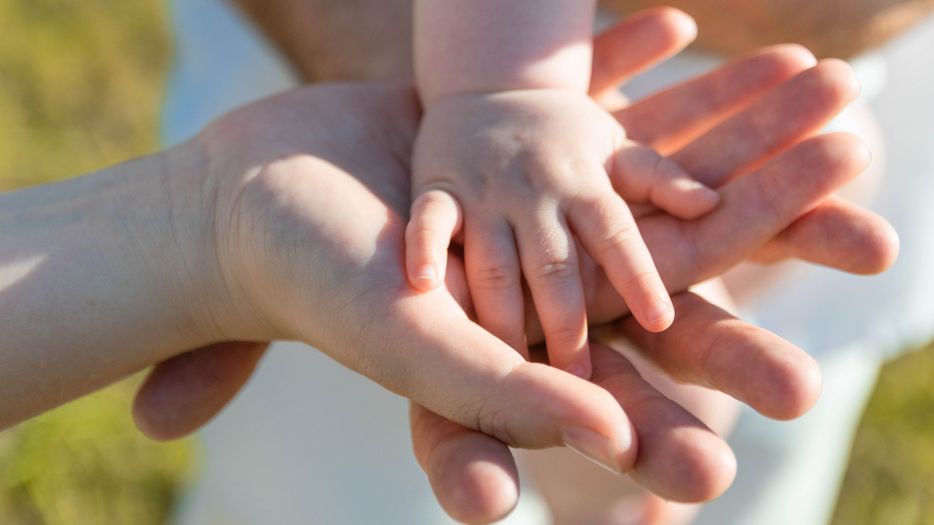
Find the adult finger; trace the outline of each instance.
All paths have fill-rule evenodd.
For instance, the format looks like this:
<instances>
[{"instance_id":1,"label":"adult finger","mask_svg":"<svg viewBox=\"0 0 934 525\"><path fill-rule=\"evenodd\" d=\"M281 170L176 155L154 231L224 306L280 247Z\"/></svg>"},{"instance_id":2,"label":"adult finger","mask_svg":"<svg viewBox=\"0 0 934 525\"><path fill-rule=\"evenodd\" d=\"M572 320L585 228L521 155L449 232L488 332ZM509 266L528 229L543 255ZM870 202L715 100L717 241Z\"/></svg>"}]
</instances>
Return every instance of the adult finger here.
<instances>
[{"instance_id":1,"label":"adult finger","mask_svg":"<svg viewBox=\"0 0 934 525\"><path fill-rule=\"evenodd\" d=\"M870 155L865 146L854 136L842 132L815 137L804 141L771 161L755 172L730 183L721 189L722 203L718 209L697 221L693 230L696 234L692 262L700 272L701 280L723 272L782 231L803 214L813 209L836 190L864 171L870 163ZM745 226L736 235L732 235L732 242L722 242L728 231L735 230L736 223ZM744 246L742 257L738 258L740 246Z\"/></svg>"},{"instance_id":2,"label":"adult finger","mask_svg":"<svg viewBox=\"0 0 934 525\"><path fill-rule=\"evenodd\" d=\"M592 346L595 367L593 380L611 394L618 403L640 420L636 432L646 443L640 445L639 455L630 474L642 484L666 498L682 501L700 501L716 497L730 484L735 472L735 461L727 444L680 406L660 394L644 380L624 357L598 343ZM437 497L447 512L457 519L468 522L489 522L503 517L515 504L518 487L515 465L507 447L494 439L450 422L414 404L411 411L412 433L416 456L427 475Z\"/></svg>"},{"instance_id":3,"label":"adult finger","mask_svg":"<svg viewBox=\"0 0 934 525\"><path fill-rule=\"evenodd\" d=\"M589 382L551 366L527 361L500 340L470 320L444 290L412 295L400 301L392 289L384 318L375 320L369 330L354 334L335 345L347 347L344 356L365 347L365 360L346 363L387 388L420 404L429 410L471 429L480 431L511 445L527 448L538 448L567 445L579 450L616 472L627 470L633 459L637 445L628 420L616 402L603 390ZM378 294L368 299L374 308L380 307L381 300Z\"/></svg>"},{"instance_id":4,"label":"adult finger","mask_svg":"<svg viewBox=\"0 0 934 525\"><path fill-rule=\"evenodd\" d=\"M519 491L519 479L515 461L509 448L499 440L452 422L414 403L410 403L410 423L414 454L419 464L427 476L436 498L442 507L452 518L465 523L491 523L508 515L517 503Z\"/></svg>"},{"instance_id":5,"label":"adult finger","mask_svg":"<svg viewBox=\"0 0 934 525\"><path fill-rule=\"evenodd\" d=\"M732 177L746 172L770 157L812 134L832 118L856 95L858 88L850 68L839 61L824 61L815 67L805 70L762 97L676 154L674 158L688 171L708 184L717 185ZM756 259L765 261L788 257L794 257L856 273L879 273L890 266L898 252L897 237L889 224L879 216L839 199L823 203L794 222L789 231L780 233L755 254ZM772 58L764 63L776 65L788 60L784 52L751 57L754 65L764 56ZM714 89L717 83L710 83L707 89ZM742 61L733 66L742 69ZM707 84L698 80L698 86ZM785 73L794 71L786 67ZM795 64L792 59L786 66Z\"/></svg>"},{"instance_id":6,"label":"adult finger","mask_svg":"<svg viewBox=\"0 0 934 525\"><path fill-rule=\"evenodd\" d=\"M594 367L593 381L610 392L630 417L639 438L639 454L631 475L640 485L667 499L683 502L699 502L717 497L729 487L735 475L735 459L728 445L719 437L689 412L660 393L641 377L633 365L623 357L600 343L592 343Z\"/></svg>"},{"instance_id":7,"label":"adult finger","mask_svg":"<svg viewBox=\"0 0 934 525\"><path fill-rule=\"evenodd\" d=\"M137 427L148 437L158 440L177 439L195 431L206 423L228 404L248 380L268 346L268 343L240 342L226 342L205 347L182 354L156 365L142 383L134 398L133 413Z\"/></svg>"},{"instance_id":8,"label":"adult finger","mask_svg":"<svg viewBox=\"0 0 934 525\"><path fill-rule=\"evenodd\" d=\"M813 209L833 192L863 171L869 163L868 152L859 140L849 134L829 134L808 139L777 156L753 173L730 182L720 189L721 203L714 211L699 219L687 222L663 215L654 215L639 221L639 227L663 279L672 293L683 291L689 286L721 273L753 254L802 215ZM592 322L606 322L626 311L626 305L614 291L605 277L598 274L589 289L594 290L589 313Z\"/></svg>"},{"instance_id":9,"label":"adult finger","mask_svg":"<svg viewBox=\"0 0 934 525\"><path fill-rule=\"evenodd\" d=\"M841 198L833 196L827 199L818 207L801 217L752 255L751 260L764 263L770 263L785 259L793 258L831 267L856 274L877 274L889 268L894 262L899 250L898 236L893 227L881 217Z\"/></svg>"},{"instance_id":10,"label":"adult finger","mask_svg":"<svg viewBox=\"0 0 934 525\"><path fill-rule=\"evenodd\" d=\"M799 45L780 45L759 50L729 63L711 72L643 99L617 112L616 116L626 130L630 139L646 144L665 154L685 145L724 119L742 109L765 93L802 71L814 65L815 59L809 51Z\"/></svg>"},{"instance_id":11,"label":"adult finger","mask_svg":"<svg viewBox=\"0 0 934 525\"><path fill-rule=\"evenodd\" d=\"M593 63L590 89L591 97L601 98L608 92L617 90L620 85L626 83L629 79L677 53L693 41L697 33L697 28L693 19L682 11L669 7L656 7L637 12L597 36L593 43Z\"/></svg>"},{"instance_id":12,"label":"adult finger","mask_svg":"<svg viewBox=\"0 0 934 525\"><path fill-rule=\"evenodd\" d=\"M733 177L739 176L762 164L778 153L819 131L859 94L859 86L852 68L844 62L837 60L823 60L815 66L802 72L765 95L743 110L720 124L672 155L673 160L701 182L713 187L718 187Z\"/></svg>"},{"instance_id":13,"label":"adult finger","mask_svg":"<svg viewBox=\"0 0 934 525\"><path fill-rule=\"evenodd\" d=\"M810 408L819 396L821 385L818 365L808 354L781 338L765 330L751 326L693 293L687 292L673 296L676 312L676 322L664 333L654 334L643 329L632 319L625 318L615 323L621 334L631 341L649 359L678 381L709 387L726 393L747 404L764 415L776 419L790 419L800 416ZM632 419L635 415L627 412Z\"/></svg>"}]
</instances>

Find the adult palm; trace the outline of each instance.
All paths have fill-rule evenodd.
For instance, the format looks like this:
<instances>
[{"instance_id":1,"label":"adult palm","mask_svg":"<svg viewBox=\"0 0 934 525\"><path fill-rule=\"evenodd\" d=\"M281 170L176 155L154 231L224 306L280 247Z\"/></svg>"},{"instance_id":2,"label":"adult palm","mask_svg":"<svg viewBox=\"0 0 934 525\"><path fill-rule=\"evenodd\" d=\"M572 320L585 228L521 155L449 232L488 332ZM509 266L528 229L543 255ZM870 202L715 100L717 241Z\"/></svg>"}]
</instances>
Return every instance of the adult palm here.
<instances>
[{"instance_id":1,"label":"adult palm","mask_svg":"<svg viewBox=\"0 0 934 525\"><path fill-rule=\"evenodd\" d=\"M652 389L621 356L598 345L592 384L541 364L530 364L470 320L458 259L452 258L447 289L416 295L407 287L402 263L404 214L408 207L408 158L419 113L414 97L407 86L333 85L297 90L241 109L215 123L201 137L216 185L214 240L231 296L219 313L219 340L298 337L414 402L412 414L414 448L441 502L452 516L468 521L490 521L503 515L515 503L517 474L506 444L525 447L574 445L621 470L634 465L634 476L647 487L674 500L697 501L715 496L729 484L735 467L727 445L687 412ZM861 146L849 136L835 135L806 139L856 93L851 73L837 62L814 65L812 56L797 47L781 47L764 51L616 112L631 136L663 150L707 182L722 187L723 202L715 212L693 224L655 213L641 217L639 224L668 287L677 293L752 256L769 257L793 255L853 271L879 271L890 263L894 247L885 221L837 200L827 200L832 191L860 172L868 160ZM815 365L803 352L771 334L746 325L688 292L676 296L677 322L666 334L648 335L626 320L615 323L675 378L721 389L773 417L794 417L810 407L820 386ZM200 426L228 402L249 376L266 345L262 343L221 343L176 357L156 367L139 392L135 408L140 427L155 438L177 437ZM594 87L598 93L684 45L691 35L682 17L667 10L655 10L631 19L598 40ZM599 268L587 262L590 319L601 321L620 319L627 311Z\"/></svg>"}]
</instances>

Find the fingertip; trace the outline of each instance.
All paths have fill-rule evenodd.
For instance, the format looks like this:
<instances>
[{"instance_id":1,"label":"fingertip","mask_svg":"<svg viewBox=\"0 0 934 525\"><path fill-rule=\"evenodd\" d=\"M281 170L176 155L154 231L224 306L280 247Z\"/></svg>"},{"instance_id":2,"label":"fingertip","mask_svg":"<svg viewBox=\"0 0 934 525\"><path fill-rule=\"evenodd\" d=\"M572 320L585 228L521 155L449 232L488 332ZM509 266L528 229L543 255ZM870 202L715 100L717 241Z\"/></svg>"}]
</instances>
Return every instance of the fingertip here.
<instances>
[{"instance_id":1,"label":"fingertip","mask_svg":"<svg viewBox=\"0 0 934 525\"><path fill-rule=\"evenodd\" d=\"M154 441L171 441L175 436L175 432L171 431L167 432L163 429L172 428L172 425L151 421L149 416L154 412L145 406L148 401L145 395L141 397L138 392L133 401L131 412L133 421L138 430L145 436Z\"/></svg>"},{"instance_id":2,"label":"fingertip","mask_svg":"<svg viewBox=\"0 0 934 525\"><path fill-rule=\"evenodd\" d=\"M855 71L851 65L843 60L834 58L822 59L816 66L826 81L831 82L838 91L841 97L847 100L853 100L859 96L861 89L861 85Z\"/></svg>"},{"instance_id":3,"label":"fingertip","mask_svg":"<svg viewBox=\"0 0 934 525\"><path fill-rule=\"evenodd\" d=\"M797 43L781 43L764 48L757 54L776 58L784 66L784 70L790 72L797 72L812 67L817 64L817 60L814 54L806 47Z\"/></svg>"},{"instance_id":4,"label":"fingertip","mask_svg":"<svg viewBox=\"0 0 934 525\"><path fill-rule=\"evenodd\" d=\"M190 414L179 407L174 411L172 405L171 392L166 393L162 387L163 383L151 372L140 386L133 399L131 410L132 418L137 429L145 436L153 441L164 442L180 439L190 434L197 426L185 418Z\"/></svg>"},{"instance_id":5,"label":"fingertip","mask_svg":"<svg viewBox=\"0 0 934 525\"><path fill-rule=\"evenodd\" d=\"M765 416L774 419L784 421L795 419L801 416L811 409L820 397L822 390L822 378L819 366L815 359L804 352L786 353L785 360L777 364L770 377L763 384L768 386L770 395L755 406L758 411Z\"/></svg>"},{"instance_id":6,"label":"fingertip","mask_svg":"<svg viewBox=\"0 0 934 525\"><path fill-rule=\"evenodd\" d=\"M418 290L427 292L437 288L442 279L439 278L439 273L434 265L422 263L416 266L417 270L409 272L409 279L411 284Z\"/></svg>"},{"instance_id":7,"label":"fingertip","mask_svg":"<svg viewBox=\"0 0 934 525\"><path fill-rule=\"evenodd\" d=\"M665 210L682 219L689 220L693 220L701 217L713 211L719 204L721 200L720 192L694 179L681 179L674 182L683 197L673 206Z\"/></svg>"},{"instance_id":8,"label":"fingertip","mask_svg":"<svg viewBox=\"0 0 934 525\"><path fill-rule=\"evenodd\" d=\"M675 314L673 305L669 296L666 295L649 304L643 315L643 320L639 323L647 330L654 333L662 332L670 328L674 321Z\"/></svg>"},{"instance_id":9,"label":"fingertip","mask_svg":"<svg viewBox=\"0 0 934 525\"><path fill-rule=\"evenodd\" d=\"M573 362L564 368L568 373L585 380L590 380L592 373L592 362L590 358L589 348L585 348L581 355Z\"/></svg>"},{"instance_id":10,"label":"fingertip","mask_svg":"<svg viewBox=\"0 0 934 525\"><path fill-rule=\"evenodd\" d=\"M654 435L655 441L640 451L640 456L632 475L642 484L661 497L680 503L699 503L711 500L723 494L733 484L737 469L736 457L727 443L696 421L689 424L686 417L685 426L662 434Z\"/></svg>"},{"instance_id":11,"label":"fingertip","mask_svg":"<svg viewBox=\"0 0 934 525\"><path fill-rule=\"evenodd\" d=\"M882 273L891 267L897 259L900 251L900 238L894 227L888 223L883 221L872 234L873 241L869 243L872 248L866 251L867 261L865 269L865 273L869 275Z\"/></svg>"},{"instance_id":12,"label":"fingertip","mask_svg":"<svg viewBox=\"0 0 934 525\"><path fill-rule=\"evenodd\" d=\"M413 246L406 247L406 274L409 282L414 289L421 291L429 291L434 288L437 277L437 273L433 266L422 257Z\"/></svg>"},{"instance_id":13,"label":"fingertip","mask_svg":"<svg viewBox=\"0 0 934 525\"><path fill-rule=\"evenodd\" d=\"M440 505L455 520L465 523L489 523L497 521L510 514L518 502L519 490L515 464L507 447L481 433L465 436L439 449L433 454L427 470L432 487Z\"/></svg>"},{"instance_id":14,"label":"fingertip","mask_svg":"<svg viewBox=\"0 0 934 525\"><path fill-rule=\"evenodd\" d=\"M674 7L668 6L661 6L657 8L660 16L664 17L674 30L675 28L681 41L686 42L690 42L696 39L698 32L698 26L695 20L687 13Z\"/></svg>"}]
</instances>

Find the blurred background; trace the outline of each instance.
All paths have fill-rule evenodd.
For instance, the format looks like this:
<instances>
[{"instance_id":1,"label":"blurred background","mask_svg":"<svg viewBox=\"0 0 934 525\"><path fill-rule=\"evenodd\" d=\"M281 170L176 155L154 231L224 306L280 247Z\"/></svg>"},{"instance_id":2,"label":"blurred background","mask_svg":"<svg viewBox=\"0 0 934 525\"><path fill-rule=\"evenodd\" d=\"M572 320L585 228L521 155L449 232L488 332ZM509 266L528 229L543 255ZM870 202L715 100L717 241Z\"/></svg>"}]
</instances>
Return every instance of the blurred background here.
<instances>
[{"instance_id":1,"label":"blurred background","mask_svg":"<svg viewBox=\"0 0 934 525\"><path fill-rule=\"evenodd\" d=\"M160 0L115 1L111 0L0 0L0 19L3 31L0 41L0 191L40 183L89 171L152 151L158 147L158 116L172 51L165 3ZM198 449L193 439L161 445L150 441L138 434L130 418L130 399L139 379L135 377L0 434L0 524L155 524L165 522L173 503L198 466ZM934 418L928 417L934 404L934 348L915 351L884 367L852 447L850 463L833 521L838 524L929 523L934 519Z\"/></svg>"},{"instance_id":2,"label":"blurred background","mask_svg":"<svg viewBox=\"0 0 934 525\"><path fill-rule=\"evenodd\" d=\"M157 0L112 1L102 0L63 1L0 0L0 189L7 190L86 172L149 152L158 147L157 121L171 50L164 3ZM178 490L197 463L192 441L158 445L140 435L130 419L130 401L139 378L133 378L0 434L0 524L163 524Z\"/></svg>"}]
</instances>

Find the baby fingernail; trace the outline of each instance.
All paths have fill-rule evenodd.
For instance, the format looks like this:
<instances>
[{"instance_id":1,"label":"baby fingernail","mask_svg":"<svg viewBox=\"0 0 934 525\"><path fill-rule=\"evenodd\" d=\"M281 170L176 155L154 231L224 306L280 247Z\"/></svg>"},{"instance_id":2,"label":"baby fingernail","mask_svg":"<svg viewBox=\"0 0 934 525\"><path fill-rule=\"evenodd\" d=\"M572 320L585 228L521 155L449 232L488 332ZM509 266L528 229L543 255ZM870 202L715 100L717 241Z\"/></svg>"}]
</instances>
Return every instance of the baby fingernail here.
<instances>
[{"instance_id":1,"label":"baby fingernail","mask_svg":"<svg viewBox=\"0 0 934 525\"><path fill-rule=\"evenodd\" d=\"M710 187L705 185L698 181L692 180L687 182L688 189L698 194L703 198L712 199L719 199L720 195L718 191Z\"/></svg>"},{"instance_id":2,"label":"baby fingernail","mask_svg":"<svg viewBox=\"0 0 934 525\"><path fill-rule=\"evenodd\" d=\"M423 265L416 275L418 280L428 281L433 283L437 278L437 272L433 265Z\"/></svg>"},{"instance_id":3,"label":"baby fingernail","mask_svg":"<svg viewBox=\"0 0 934 525\"><path fill-rule=\"evenodd\" d=\"M569 365L566 369L567 372L577 377L587 380L589 380L591 376L591 371L589 367L584 364L580 363Z\"/></svg>"},{"instance_id":4,"label":"baby fingernail","mask_svg":"<svg viewBox=\"0 0 934 525\"><path fill-rule=\"evenodd\" d=\"M655 327L662 329L667 329L672 323L674 315L674 310L670 301L664 300L660 300L655 302L651 305L646 313L646 316L650 324Z\"/></svg>"},{"instance_id":5,"label":"baby fingernail","mask_svg":"<svg viewBox=\"0 0 934 525\"><path fill-rule=\"evenodd\" d=\"M589 429L578 427L566 427L561 430L561 437L564 445L604 468L616 474L622 474L622 469L620 465L620 457L623 451L618 449L610 439Z\"/></svg>"}]
</instances>

